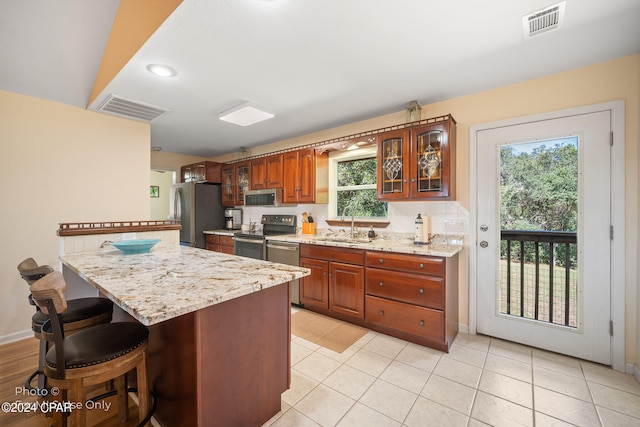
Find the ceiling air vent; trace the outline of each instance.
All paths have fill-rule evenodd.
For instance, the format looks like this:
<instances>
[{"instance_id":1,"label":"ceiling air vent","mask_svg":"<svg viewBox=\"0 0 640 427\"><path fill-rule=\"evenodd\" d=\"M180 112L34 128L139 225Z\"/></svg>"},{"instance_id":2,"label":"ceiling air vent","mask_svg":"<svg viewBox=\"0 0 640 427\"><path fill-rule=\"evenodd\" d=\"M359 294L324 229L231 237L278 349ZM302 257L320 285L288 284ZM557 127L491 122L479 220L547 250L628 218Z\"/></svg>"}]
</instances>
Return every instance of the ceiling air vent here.
<instances>
[{"instance_id":1,"label":"ceiling air vent","mask_svg":"<svg viewBox=\"0 0 640 427\"><path fill-rule=\"evenodd\" d=\"M541 10L530 13L522 18L524 34L525 39L528 39L543 33L560 28L564 20L565 2L563 2L553 5Z\"/></svg>"},{"instance_id":2,"label":"ceiling air vent","mask_svg":"<svg viewBox=\"0 0 640 427\"><path fill-rule=\"evenodd\" d=\"M141 121L150 122L155 119L168 112L168 110L158 107L130 100L111 94L97 106L97 111L105 112L116 115Z\"/></svg>"}]
</instances>

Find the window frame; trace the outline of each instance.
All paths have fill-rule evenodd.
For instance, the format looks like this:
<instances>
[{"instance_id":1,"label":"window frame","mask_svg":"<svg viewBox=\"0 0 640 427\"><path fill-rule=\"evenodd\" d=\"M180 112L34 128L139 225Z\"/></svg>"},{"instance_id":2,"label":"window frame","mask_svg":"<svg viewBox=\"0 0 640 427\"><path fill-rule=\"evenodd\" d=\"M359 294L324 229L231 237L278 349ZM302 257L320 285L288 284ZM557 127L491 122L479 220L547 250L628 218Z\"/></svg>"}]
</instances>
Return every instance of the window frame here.
<instances>
[{"instance_id":1,"label":"window frame","mask_svg":"<svg viewBox=\"0 0 640 427\"><path fill-rule=\"evenodd\" d=\"M331 220L338 220L342 218L336 211L337 207L337 198L338 188L337 183L338 163L340 162L372 158L377 158L377 146L365 147L354 150L349 150L329 152L329 194L327 218ZM372 189L377 190L377 183L361 185L339 187L344 190L356 189L357 190ZM388 218L388 208L387 211L387 216L365 217L356 217L357 219L369 221L386 221ZM376 173L376 182L378 177Z\"/></svg>"}]
</instances>

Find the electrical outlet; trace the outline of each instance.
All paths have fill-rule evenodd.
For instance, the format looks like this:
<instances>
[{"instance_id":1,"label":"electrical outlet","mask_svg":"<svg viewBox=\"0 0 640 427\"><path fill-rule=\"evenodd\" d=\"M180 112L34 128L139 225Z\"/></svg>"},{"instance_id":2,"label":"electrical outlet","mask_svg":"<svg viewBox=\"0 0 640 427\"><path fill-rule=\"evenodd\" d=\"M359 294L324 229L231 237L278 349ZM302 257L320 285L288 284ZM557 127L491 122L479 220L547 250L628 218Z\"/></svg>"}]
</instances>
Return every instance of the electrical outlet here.
<instances>
[{"instance_id":1,"label":"electrical outlet","mask_svg":"<svg viewBox=\"0 0 640 427\"><path fill-rule=\"evenodd\" d=\"M452 232L465 233L467 228L467 221L458 219L459 220L454 220L448 219L450 220L444 220L444 230L447 232Z\"/></svg>"},{"instance_id":2,"label":"electrical outlet","mask_svg":"<svg viewBox=\"0 0 640 427\"><path fill-rule=\"evenodd\" d=\"M136 233L123 233L122 236L122 241L131 240L135 240L136 238Z\"/></svg>"}]
</instances>

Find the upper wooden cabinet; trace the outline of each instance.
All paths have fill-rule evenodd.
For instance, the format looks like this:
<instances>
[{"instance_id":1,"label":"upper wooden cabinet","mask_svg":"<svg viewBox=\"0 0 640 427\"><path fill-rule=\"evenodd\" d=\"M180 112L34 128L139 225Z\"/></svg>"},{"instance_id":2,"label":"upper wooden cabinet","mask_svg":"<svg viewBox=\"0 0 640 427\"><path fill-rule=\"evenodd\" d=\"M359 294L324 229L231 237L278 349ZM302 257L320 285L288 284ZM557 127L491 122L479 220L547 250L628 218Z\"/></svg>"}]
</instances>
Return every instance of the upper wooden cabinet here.
<instances>
[{"instance_id":1,"label":"upper wooden cabinet","mask_svg":"<svg viewBox=\"0 0 640 427\"><path fill-rule=\"evenodd\" d=\"M256 190L270 188L283 188L283 154L276 154L251 160L250 187L252 190Z\"/></svg>"},{"instance_id":2,"label":"upper wooden cabinet","mask_svg":"<svg viewBox=\"0 0 640 427\"><path fill-rule=\"evenodd\" d=\"M327 154L317 154L315 149L309 148L288 152L283 154L283 169L284 173L283 186L283 199L284 203L326 203L326 197L318 196L324 194L322 190L324 179L316 180L318 172L323 172L326 168ZM320 191L318 191L318 183L321 186Z\"/></svg>"},{"instance_id":3,"label":"upper wooden cabinet","mask_svg":"<svg viewBox=\"0 0 640 427\"><path fill-rule=\"evenodd\" d=\"M424 125L382 133L378 137L378 179L377 186L378 198L382 200L422 199L455 200L455 151L456 125L454 120L449 115L447 119Z\"/></svg>"},{"instance_id":4,"label":"upper wooden cabinet","mask_svg":"<svg viewBox=\"0 0 640 427\"><path fill-rule=\"evenodd\" d=\"M250 178L250 161L239 162L239 163L223 165L221 169L222 181L222 206L240 206L244 204L244 192L248 189Z\"/></svg>"},{"instance_id":5,"label":"upper wooden cabinet","mask_svg":"<svg viewBox=\"0 0 640 427\"><path fill-rule=\"evenodd\" d=\"M202 182L221 183L221 172L222 164L220 163L208 161L204 161L195 164L182 166L181 169L181 182L189 182L193 181L198 182Z\"/></svg>"}]
</instances>

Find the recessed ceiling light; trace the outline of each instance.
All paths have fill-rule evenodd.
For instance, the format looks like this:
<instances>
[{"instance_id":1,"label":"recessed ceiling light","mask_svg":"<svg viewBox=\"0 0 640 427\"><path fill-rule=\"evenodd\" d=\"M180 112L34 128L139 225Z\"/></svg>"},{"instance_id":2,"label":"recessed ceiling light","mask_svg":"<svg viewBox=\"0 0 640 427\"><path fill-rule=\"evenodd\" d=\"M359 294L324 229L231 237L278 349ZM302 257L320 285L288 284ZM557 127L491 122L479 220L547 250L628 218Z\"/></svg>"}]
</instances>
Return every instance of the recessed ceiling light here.
<instances>
[{"instance_id":1,"label":"recessed ceiling light","mask_svg":"<svg viewBox=\"0 0 640 427\"><path fill-rule=\"evenodd\" d=\"M149 72L150 72L158 76L163 77L172 77L176 75L177 74L175 70L165 65L157 64L150 64L146 67Z\"/></svg>"},{"instance_id":2,"label":"recessed ceiling light","mask_svg":"<svg viewBox=\"0 0 640 427\"><path fill-rule=\"evenodd\" d=\"M218 115L219 119L225 121L242 126L248 126L268 119L274 117L274 114L265 110L264 108L250 102L245 102L222 112Z\"/></svg>"}]
</instances>

